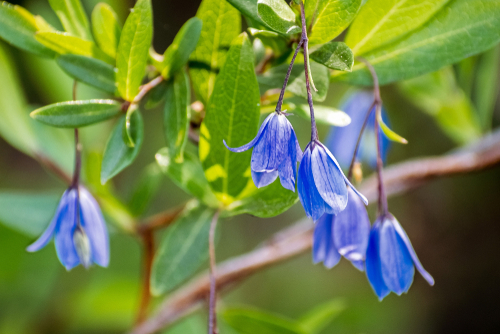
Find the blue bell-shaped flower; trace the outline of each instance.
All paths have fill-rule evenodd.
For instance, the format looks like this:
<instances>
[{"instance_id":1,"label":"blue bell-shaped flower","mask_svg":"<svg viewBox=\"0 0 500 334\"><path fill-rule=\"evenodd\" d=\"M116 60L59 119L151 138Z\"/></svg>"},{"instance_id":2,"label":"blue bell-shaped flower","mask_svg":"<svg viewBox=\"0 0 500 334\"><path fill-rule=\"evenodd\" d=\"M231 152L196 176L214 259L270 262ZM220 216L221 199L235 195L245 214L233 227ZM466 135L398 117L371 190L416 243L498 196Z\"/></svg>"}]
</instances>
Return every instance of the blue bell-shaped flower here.
<instances>
[{"instance_id":1,"label":"blue bell-shaped flower","mask_svg":"<svg viewBox=\"0 0 500 334\"><path fill-rule=\"evenodd\" d=\"M109 238L105 222L98 204L89 192L83 187L71 187L63 194L55 215L51 222L40 238L28 247L26 251L33 252L38 251L46 245L54 236L57 255L61 263L69 270L80 264L87 268L93 263L103 267L107 267L109 263Z\"/></svg>"},{"instance_id":2,"label":"blue bell-shaped flower","mask_svg":"<svg viewBox=\"0 0 500 334\"><path fill-rule=\"evenodd\" d=\"M316 223L313 239L313 259L314 263L324 262L325 267L330 268L337 264L341 255L350 261L358 269L363 271L370 232L370 223L366 209L364 204L349 186L348 191L349 200L344 210L336 215L328 214L324 214Z\"/></svg>"},{"instance_id":3,"label":"blue bell-shaped flower","mask_svg":"<svg viewBox=\"0 0 500 334\"><path fill-rule=\"evenodd\" d=\"M372 287L379 298L381 300L392 291L399 295L407 292L411 285L413 280L415 267L430 285L434 285L434 280L430 274L424 269L415 252L407 235L399 223L390 213L385 216L378 218L371 229L366 258L366 271L368 279Z\"/></svg>"},{"instance_id":4,"label":"blue bell-shaped flower","mask_svg":"<svg viewBox=\"0 0 500 334\"><path fill-rule=\"evenodd\" d=\"M247 144L237 148L231 148L223 141L225 146L231 151L239 153L247 150L253 147L251 166L252 178L255 184L258 188L266 186L272 183L278 176L283 187L295 192L295 183L297 179L296 170L296 164L301 158L301 150L292 126L283 112L272 112L265 120L261 126L256 137L252 141Z\"/></svg>"},{"instance_id":5,"label":"blue bell-shaped flower","mask_svg":"<svg viewBox=\"0 0 500 334\"><path fill-rule=\"evenodd\" d=\"M346 208L348 200L348 193L347 186L350 186L354 192L361 197L362 201L366 204L368 203L365 197L356 190L345 176L333 155L319 141L314 140L307 145L300 163L298 177L298 185L299 197L307 215L316 221L325 213L336 215Z\"/></svg>"},{"instance_id":6,"label":"blue bell-shaped flower","mask_svg":"<svg viewBox=\"0 0 500 334\"><path fill-rule=\"evenodd\" d=\"M336 157L339 164L342 168L348 168L355 150L356 143L367 113L374 100L374 96L372 91L357 91L350 96L340 109L344 111L351 117L351 123L344 127L331 127L331 128L324 142L326 146L332 153ZM364 162L373 168L376 166L377 152L374 124L375 126L375 107L373 107L364 131L357 154L357 160ZM380 133L382 161L385 161L390 145L389 139L382 133ZM382 118L386 124L389 124L385 109L382 107Z\"/></svg>"}]
</instances>

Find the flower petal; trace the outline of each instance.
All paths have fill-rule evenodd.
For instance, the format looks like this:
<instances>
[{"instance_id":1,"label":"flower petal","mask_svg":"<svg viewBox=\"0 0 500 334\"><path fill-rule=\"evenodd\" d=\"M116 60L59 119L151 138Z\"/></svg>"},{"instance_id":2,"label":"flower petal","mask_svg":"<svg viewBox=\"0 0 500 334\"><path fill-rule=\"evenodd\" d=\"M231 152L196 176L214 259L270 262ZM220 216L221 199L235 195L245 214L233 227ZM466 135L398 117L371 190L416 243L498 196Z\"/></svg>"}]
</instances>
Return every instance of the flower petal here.
<instances>
[{"instance_id":1,"label":"flower petal","mask_svg":"<svg viewBox=\"0 0 500 334\"><path fill-rule=\"evenodd\" d=\"M287 129L282 126L282 120L286 117L275 114L274 118L270 120L266 130L256 144L252 153L251 166L251 170L258 172L277 170L282 159L283 153L283 148L286 143L285 138Z\"/></svg>"},{"instance_id":2,"label":"flower petal","mask_svg":"<svg viewBox=\"0 0 500 334\"><path fill-rule=\"evenodd\" d=\"M314 263L323 262L324 266L329 269L336 265L340 260L341 257L334 245L333 241L332 228L332 220L333 216L328 214L324 214L318 221L316 224L313 237L313 259Z\"/></svg>"},{"instance_id":3,"label":"flower petal","mask_svg":"<svg viewBox=\"0 0 500 334\"><path fill-rule=\"evenodd\" d=\"M290 190L295 192L295 183L297 179L297 161L296 157L297 153L296 148L296 144L297 140L291 124L288 123L289 127L290 135L288 140L287 147L288 152L286 154L283 158L279 167L279 173L280 181L283 187Z\"/></svg>"},{"instance_id":4,"label":"flower petal","mask_svg":"<svg viewBox=\"0 0 500 334\"><path fill-rule=\"evenodd\" d=\"M264 172L255 172L252 170L251 172L253 181L257 188L260 188L268 185L274 182L278 176L278 171Z\"/></svg>"},{"instance_id":5,"label":"flower petal","mask_svg":"<svg viewBox=\"0 0 500 334\"><path fill-rule=\"evenodd\" d=\"M380 230L379 248L382 273L382 276L387 287L399 295L405 292L407 292L412 283L414 274L414 268L413 261L405 245L397 235L394 225L389 218L384 218Z\"/></svg>"},{"instance_id":6,"label":"flower petal","mask_svg":"<svg viewBox=\"0 0 500 334\"><path fill-rule=\"evenodd\" d=\"M73 242L73 236L76 226L77 189L70 189L67 194L68 200L68 205L63 209L58 217L58 220L55 231L55 245L57 254L60 261L66 268L68 271L79 264L80 261Z\"/></svg>"},{"instance_id":7,"label":"flower petal","mask_svg":"<svg viewBox=\"0 0 500 334\"><path fill-rule=\"evenodd\" d=\"M91 246L92 261L97 264L103 267L107 267L109 263L109 237L105 222L98 204L89 192L84 188L80 186L80 204L82 220L81 218L81 224L87 235Z\"/></svg>"},{"instance_id":8,"label":"flower petal","mask_svg":"<svg viewBox=\"0 0 500 334\"><path fill-rule=\"evenodd\" d=\"M357 197L351 188L349 186L348 193L348 202L346 208L335 217L335 223L333 227L335 245L341 255L352 262L357 261L365 261L366 253L370 231L370 221L365 207L361 200Z\"/></svg>"},{"instance_id":9,"label":"flower petal","mask_svg":"<svg viewBox=\"0 0 500 334\"><path fill-rule=\"evenodd\" d=\"M353 266L360 271L363 272L365 268L365 262L363 261L350 261Z\"/></svg>"},{"instance_id":10,"label":"flower petal","mask_svg":"<svg viewBox=\"0 0 500 334\"><path fill-rule=\"evenodd\" d=\"M229 147L225 141L224 139L223 142L227 149L228 149L233 152L239 153L247 150L253 147L257 142L260 138L262 134L265 130L269 121L274 117L275 113L271 113L264 121L261 126L255 138L247 144L240 147L233 148Z\"/></svg>"},{"instance_id":11,"label":"flower petal","mask_svg":"<svg viewBox=\"0 0 500 334\"><path fill-rule=\"evenodd\" d=\"M68 195L67 197L68 190L66 190L62 196L57 208L56 212L51 222L43 233L34 243L27 247L27 252L33 252L37 251L46 246L47 243L49 242L53 235L57 224L58 218L61 214L61 213L65 208L68 204Z\"/></svg>"},{"instance_id":12,"label":"flower petal","mask_svg":"<svg viewBox=\"0 0 500 334\"><path fill-rule=\"evenodd\" d=\"M316 144L312 150L311 157L311 167L314 183L320 195L330 208L327 212L336 215L346 207L347 203L347 189L342 172L336 163L326 154L325 149L322 145L314 143L310 144L312 145Z\"/></svg>"},{"instance_id":13,"label":"flower petal","mask_svg":"<svg viewBox=\"0 0 500 334\"><path fill-rule=\"evenodd\" d=\"M380 222L376 222L372 228L370 234L366 257L365 265L367 277L374 291L380 300L386 297L390 292L390 291L386 285L382 276L381 265L379 254L379 232Z\"/></svg>"},{"instance_id":14,"label":"flower petal","mask_svg":"<svg viewBox=\"0 0 500 334\"><path fill-rule=\"evenodd\" d=\"M394 218L392 222L396 231L397 235L400 240L404 244L408 251L412 259L415 266L420 273L429 284L433 286L435 282L433 278L423 267L406 233L397 220Z\"/></svg>"}]
</instances>

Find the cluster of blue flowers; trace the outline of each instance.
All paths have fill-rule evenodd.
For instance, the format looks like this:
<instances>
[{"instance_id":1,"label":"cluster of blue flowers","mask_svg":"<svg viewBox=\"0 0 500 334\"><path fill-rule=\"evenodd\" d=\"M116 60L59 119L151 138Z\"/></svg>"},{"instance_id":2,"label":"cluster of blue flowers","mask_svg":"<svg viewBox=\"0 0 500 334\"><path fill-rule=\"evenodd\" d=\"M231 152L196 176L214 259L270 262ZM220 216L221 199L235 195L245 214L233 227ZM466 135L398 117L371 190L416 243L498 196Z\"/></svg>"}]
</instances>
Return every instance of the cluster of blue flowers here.
<instances>
[{"instance_id":1,"label":"cluster of blue flowers","mask_svg":"<svg viewBox=\"0 0 500 334\"><path fill-rule=\"evenodd\" d=\"M302 153L292 126L283 112L277 111L267 117L256 136L249 144L236 148L225 147L234 152L240 152L253 148L251 163L252 177L257 188L271 184L279 176L281 185L294 192L296 182L300 200L308 217L312 218L315 223L313 246L313 259L315 263L322 262L328 268L335 266L342 256L349 260L358 269L366 272L370 283L380 300L392 291L399 295L408 290L413 280L415 266L430 285L434 285L434 280L423 268L405 232L395 218L390 214L379 217L371 228L366 208L367 199L357 191L344 174L337 161L328 148L316 139L312 140ZM373 101L373 93L359 92L351 97L343 108L352 117L352 122L348 127L329 136L328 143L333 143L334 152L339 152L345 164L350 161L355 149L356 141L367 111ZM359 157L365 157L370 165L374 165L376 160L375 132L373 115L368 121ZM384 156L388 146L388 142L384 137L382 141ZM299 162L298 176L296 170L296 162Z\"/></svg>"}]
</instances>

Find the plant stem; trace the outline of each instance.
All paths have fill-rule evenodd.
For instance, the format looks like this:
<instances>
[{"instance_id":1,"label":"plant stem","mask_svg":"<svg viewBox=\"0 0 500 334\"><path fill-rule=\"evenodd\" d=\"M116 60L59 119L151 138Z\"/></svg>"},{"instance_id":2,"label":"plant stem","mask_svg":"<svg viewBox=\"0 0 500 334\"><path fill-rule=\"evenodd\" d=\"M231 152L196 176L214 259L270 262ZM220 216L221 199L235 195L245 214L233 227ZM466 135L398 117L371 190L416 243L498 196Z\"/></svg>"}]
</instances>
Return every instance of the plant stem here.
<instances>
[{"instance_id":1,"label":"plant stem","mask_svg":"<svg viewBox=\"0 0 500 334\"><path fill-rule=\"evenodd\" d=\"M384 216L388 215L388 203L383 181L383 164L381 148L380 132L379 121L381 118L382 102L381 98L378 78L375 70L371 64L365 59L361 57L357 58L366 65L369 70L371 74L374 86L374 101L373 103L375 107L375 124L374 124L377 148L377 168L378 190L378 205L379 215Z\"/></svg>"},{"instance_id":2,"label":"plant stem","mask_svg":"<svg viewBox=\"0 0 500 334\"><path fill-rule=\"evenodd\" d=\"M276 108L276 112L281 113L281 109L284 97L285 92L294 63L297 55L303 43L303 40L301 39L298 44L291 61L289 66L287 72L280 94L277 104Z\"/></svg>"},{"instance_id":3,"label":"plant stem","mask_svg":"<svg viewBox=\"0 0 500 334\"><path fill-rule=\"evenodd\" d=\"M72 186L78 188L79 183L80 179L81 161L81 146L79 140L79 132L78 128L74 128L75 148L75 164L72 183ZM76 100L77 86L77 80L74 80L73 88L73 92L72 96L74 101Z\"/></svg>"},{"instance_id":4,"label":"plant stem","mask_svg":"<svg viewBox=\"0 0 500 334\"><path fill-rule=\"evenodd\" d=\"M136 326L142 322L146 319L147 313L151 299L150 288L150 278L151 274L154 255L155 248L154 243L154 236L152 230L146 230L141 232L141 237L143 245L143 280L140 305L137 313L136 322Z\"/></svg>"},{"instance_id":5,"label":"plant stem","mask_svg":"<svg viewBox=\"0 0 500 334\"><path fill-rule=\"evenodd\" d=\"M318 136L316 124L314 114L314 110L311 90L310 86L309 71L309 66L307 54L308 45L307 28L306 23L304 6L303 1L300 1L301 14L302 30L301 42L304 50L304 61L305 75L307 95L308 102L310 110L311 124L311 141L315 141L318 140Z\"/></svg>"},{"instance_id":6,"label":"plant stem","mask_svg":"<svg viewBox=\"0 0 500 334\"><path fill-rule=\"evenodd\" d=\"M211 222L209 234L209 245L210 267L210 282L209 305L209 313L208 334L218 334L216 314L216 268L215 247L214 243L215 237L215 233L219 215L219 211L216 211L213 218Z\"/></svg>"}]
</instances>

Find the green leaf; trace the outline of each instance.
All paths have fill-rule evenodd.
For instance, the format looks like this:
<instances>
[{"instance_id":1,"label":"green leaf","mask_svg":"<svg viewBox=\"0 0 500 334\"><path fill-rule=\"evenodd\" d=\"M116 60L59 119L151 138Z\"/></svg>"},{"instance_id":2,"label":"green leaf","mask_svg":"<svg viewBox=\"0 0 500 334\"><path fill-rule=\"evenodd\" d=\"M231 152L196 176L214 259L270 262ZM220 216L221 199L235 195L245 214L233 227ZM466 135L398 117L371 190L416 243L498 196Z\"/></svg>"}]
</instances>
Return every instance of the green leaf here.
<instances>
[{"instance_id":1,"label":"green leaf","mask_svg":"<svg viewBox=\"0 0 500 334\"><path fill-rule=\"evenodd\" d=\"M380 128L384 134L389 140L403 144L407 144L408 142L406 139L399 135L388 127L380 116L377 116Z\"/></svg>"},{"instance_id":2,"label":"green leaf","mask_svg":"<svg viewBox=\"0 0 500 334\"><path fill-rule=\"evenodd\" d=\"M345 43L341 42L333 42L333 41L325 44L310 54L310 58L315 61L329 68L342 71L351 71L354 63L354 57L353 53L349 47Z\"/></svg>"},{"instance_id":3,"label":"green leaf","mask_svg":"<svg viewBox=\"0 0 500 334\"><path fill-rule=\"evenodd\" d=\"M130 212L135 216L140 216L147 208L159 189L163 176L162 172L157 163L151 163L143 170L134 188L131 198L128 203L128 207L130 208Z\"/></svg>"},{"instance_id":4,"label":"green leaf","mask_svg":"<svg viewBox=\"0 0 500 334\"><path fill-rule=\"evenodd\" d=\"M122 28L117 15L109 5L105 3L98 3L94 8L91 18L92 20L92 30L96 41L99 47L108 55L115 59L122 30Z\"/></svg>"},{"instance_id":5,"label":"green leaf","mask_svg":"<svg viewBox=\"0 0 500 334\"><path fill-rule=\"evenodd\" d=\"M326 303L318 305L301 317L299 320L302 326L307 332L312 334L321 332L329 323L343 311L345 310L346 306L342 299L336 299Z\"/></svg>"},{"instance_id":6,"label":"green leaf","mask_svg":"<svg viewBox=\"0 0 500 334\"><path fill-rule=\"evenodd\" d=\"M122 116L116 124L106 145L101 170L101 183L103 184L120 172L134 161L138 154L143 141L144 133L144 127L142 117L139 111L137 111L132 114L131 125L131 134L135 144L134 148L129 146L123 141L123 129L125 128L126 116Z\"/></svg>"},{"instance_id":7,"label":"green leaf","mask_svg":"<svg viewBox=\"0 0 500 334\"><path fill-rule=\"evenodd\" d=\"M80 1L81 0L49 0L50 5L59 18L63 26L66 31L73 35L89 41L93 40L89 27L89 23L87 17Z\"/></svg>"},{"instance_id":8,"label":"green leaf","mask_svg":"<svg viewBox=\"0 0 500 334\"><path fill-rule=\"evenodd\" d=\"M39 193L25 193L17 191L0 191L0 223L10 228L30 237L38 237L48 225L56 211L57 205L62 193L58 194L53 192Z\"/></svg>"},{"instance_id":9,"label":"green leaf","mask_svg":"<svg viewBox=\"0 0 500 334\"><path fill-rule=\"evenodd\" d=\"M307 26L310 27L309 40L310 45L326 43L332 40L336 37L349 25L356 15L361 4L361 0L309 0L305 2L305 13Z\"/></svg>"},{"instance_id":10,"label":"green leaf","mask_svg":"<svg viewBox=\"0 0 500 334\"><path fill-rule=\"evenodd\" d=\"M321 102L325 100L328 91L329 85L329 78L330 74L328 69L324 66L315 62L311 62L310 67L317 91L312 90L312 96L314 101ZM305 79L305 71L302 71L297 77L290 81L289 85L287 86L287 90L298 96L302 97L307 99L307 93Z\"/></svg>"},{"instance_id":11,"label":"green leaf","mask_svg":"<svg viewBox=\"0 0 500 334\"><path fill-rule=\"evenodd\" d=\"M174 39L173 43L166 50L164 55L162 76L167 79L171 77L186 65L192 52L195 50L197 44L201 33L202 25L202 21L198 18L194 17L187 21L182 27Z\"/></svg>"},{"instance_id":12,"label":"green leaf","mask_svg":"<svg viewBox=\"0 0 500 334\"><path fill-rule=\"evenodd\" d=\"M60 54L72 54L85 56L100 59L110 64L114 64L114 60L108 56L97 47L94 42L85 40L67 33L59 32L45 32L37 32L35 36L36 40L45 46Z\"/></svg>"},{"instance_id":13,"label":"green leaf","mask_svg":"<svg viewBox=\"0 0 500 334\"><path fill-rule=\"evenodd\" d=\"M171 290L191 277L208 258L208 244L210 225L212 219L215 213L214 209L208 208L193 201L187 206L185 211L172 227L167 230L156 254L153 264L151 276L151 291L153 295L157 296Z\"/></svg>"},{"instance_id":14,"label":"green leaf","mask_svg":"<svg viewBox=\"0 0 500 334\"><path fill-rule=\"evenodd\" d=\"M150 0L138 0L134 8L125 23L119 42L116 63L118 71L116 77L118 89L121 96L127 101L132 102L139 90L143 78L145 74L148 56L148 51L151 45L153 25L151 4Z\"/></svg>"},{"instance_id":15,"label":"green leaf","mask_svg":"<svg viewBox=\"0 0 500 334\"><path fill-rule=\"evenodd\" d=\"M275 32L270 31L266 30L260 30L253 28L248 28L250 35L261 40L264 45L271 48L273 51L279 55L285 52L286 49L288 48L287 41L283 36Z\"/></svg>"},{"instance_id":16,"label":"green leaf","mask_svg":"<svg viewBox=\"0 0 500 334\"><path fill-rule=\"evenodd\" d=\"M348 125L351 123L351 119L348 114L340 110L331 107L320 105L315 105L314 108L315 119L318 124L323 124L332 126L343 127ZM292 113L310 121L310 116L309 105L305 104L296 106L298 107Z\"/></svg>"},{"instance_id":17,"label":"green leaf","mask_svg":"<svg viewBox=\"0 0 500 334\"><path fill-rule=\"evenodd\" d=\"M431 1L413 0L369 0L361 9L352 24L346 37L345 41L352 49L357 56L388 44L398 39L420 27L438 12L450 0L435 0Z\"/></svg>"},{"instance_id":18,"label":"green leaf","mask_svg":"<svg viewBox=\"0 0 500 334\"><path fill-rule=\"evenodd\" d=\"M500 82L498 74L500 67L500 46L497 46L481 55L477 67L477 74L476 83L474 87L474 100L477 107L477 114L483 131L487 131L491 130L496 101Z\"/></svg>"},{"instance_id":19,"label":"green leaf","mask_svg":"<svg viewBox=\"0 0 500 334\"><path fill-rule=\"evenodd\" d=\"M500 2L484 0L453 0L423 26L404 38L392 44L363 55L374 66L381 85L396 81L413 78L426 73L435 71L444 66L457 62L462 59L481 52L491 48L500 41ZM372 80L369 72L364 64L358 62L351 73L334 73L333 78L354 84L363 85L372 85Z\"/></svg>"},{"instance_id":20,"label":"green leaf","mask_svg":"<svg viewBox=\"0 0 500 334\"><path fill-rule=\"evenodd\" d=\"M116 93L115 78L115 67L97 59L76 55L67 54L59 56L56 60L58 65L69 75L77 80L112 94Z\"/></svg>"},{"instance_id":21,"label":"green leaf","mask_svg":"<svg viewBox=\"0 0 500 334\"><path fill-rule=\"evenodd\" d=\"M111 118L117 115L121 112L121 105L117 101L111 100L86 100L82 101L70 101L53 104L37 109L29 115L36 120L49 125L57 127L67 127L71 128L80 127L100 122Z\"/></svg>"},{"instance_id":22,"label":"green leaf","mask_svg":"<svg viewBox=\"0 0 500 334\"><path fill-rule=\"evenodd\" d=\"M267 25L277 32L286 35L296 34L301 32L301 28L296 24L297 18L294 12L284 0L259 0L257 5L258 15Z\"/></svg>"},{"instance_id":23,"label":"green leaf","mask_svg":"<svg viewBox=\"0 0 500 334\"><path fill-rule=\"evenodd\" d=\"M123 140L129 147L134 147L135 145L135 137L132 132L133 115L137 112L139 112L138 110L138 106L137 104L134 104L130 105L126 113L125 120L125 125L122 132Z\"/></svg>"},{"instance_id":24,"label":"green leaf","mask_svg":"<svg viewBox=\"0 0 500 334\"><path fill-rule=\"evenodd\" d=\"M164 124L165 134L169 151L172 155L176 163L182 163L184 150L187 141L189 125L188 110L190 99L190 93L189 80L186 71L182 71L175 75L172 81L168 83L166 94L166 100L164 110Z\"/></svg>"},{"instance_id":25,"label":"green leaf","mask_svg":"<svg viewBox=\"0 0 500 334\"><path fill-rule=\"evenodd\" d=\"M0 6L0 37L15 46L39 56L51 58L55 56L55 52L41 44L35 39L35 33L39 30L37 26L36 19L33 15L23 8L19 6L10 4L6 2L2 2Z\"/></svg>"},{"instance_id":26,"label":"green leaf","mask_svg":"<svg viewBox=\"0 0 500 334\"><path fill-rule=\"evenodd\" d=\"M283 187L277 178L272 184L262 188L257 189L251 180L242 199L235 201L228 205L223 213L224 216L233 216L247 213L262 218L273 217L279 215L287 210L298 201L297 192L293 192Z\"/></svg>"},{"instance_id":27,"label":"green leaf","mask_svg":"<svg viewBox=\"0 0 500 334\"><path fill-rule=\"evenodd\" d=\"M400 89L409 100L423 111L432 116L445 133L456 142L460 144L465 144L480 137L481 135L481 128L475 117L473 107L463 90L458 87L453 71L450 66L442 70L400 83Z\"/></svg>"},{"instance_id":28,"label":"green leaf","mask_svg":"<svg viewBox=\"0 0 500 334\"><path fill-rule=\"evenodd\" d=\"M191 55L189 63L190 74L194 90L198 99L206 105L214 88L215 79L224 61L231 42L238 35L241 30L241 17L238 11L231 6L226 0L203 0L196 15L203 23L200 38L195 50Z\"/></svg>"},{"instance_id":29,"label":"green leaf","mask_svg":"<svg viewBox=\"0 0 500 334\"><path fill-rule=\"evenodd\" d=\"M250 169L250 151L239 153L230 152L223 144L224 139L229 147L238 147L251 141L257 133L259 118L259 111L260 97L254 69L254 63L252 47L246 33L242 33L239 37L234 40L228 53L226 61L215 83L214 91L206 108L206 115L200 129L199 155L206 177L220 202L229 204L242 193L249 183L252 184Z\"/></svg>"},{"instance_id":30,"label":"green leaf","mask_svg":"<svg viewBox=\"0 0 500 334\"><path fill-rule=\"evenodd\" d=\"M167 90L167 82L163 81L162 82L155 86L147 95L147 100L145 106L146 109L152 109L156 107L165 99L165 95Z\"/></svg>"},{"instance_id":31,"label":"green leaf","mask_svg":"<svg viewBox=\"0 0 500 334\"><path fill-rule=\"evenodd\" d=\"M184 161L181 163L176 163L172 157L168 149L166 147L159 150L155 157L162 170L175 184L188 193L194 196L207 205L211 207L218 207L218 203L217 199L213 193L203 171L201 164L197 156L190 152L186 151L184 154Z\"/></svg>"},{"instance_id":32,"label":"green leaf","mask_svg":"<svg viewBox=\"0 0 500 334\"><path fill-rule=\"evenodd\" d=\"M258 9L257 4L258 0L227 0L228 2L241 12L241 13L252 21L257 23L265 27L270 28L266 23L262 21L262 20L258 14Z\"/></svg>"},{"instance_id":33,"label":"green leaf","mask_svg":"<svg viewBox=\"0 0 500 334\"><path fill-rule=\"evenodd\" d=\"M222 315L225 321L233 328L242 334L307 334L307 333L298 322L284 317L272 314L259 310L247 308L231 308L223 311Z\"/></svg>"}]
</instances>

